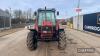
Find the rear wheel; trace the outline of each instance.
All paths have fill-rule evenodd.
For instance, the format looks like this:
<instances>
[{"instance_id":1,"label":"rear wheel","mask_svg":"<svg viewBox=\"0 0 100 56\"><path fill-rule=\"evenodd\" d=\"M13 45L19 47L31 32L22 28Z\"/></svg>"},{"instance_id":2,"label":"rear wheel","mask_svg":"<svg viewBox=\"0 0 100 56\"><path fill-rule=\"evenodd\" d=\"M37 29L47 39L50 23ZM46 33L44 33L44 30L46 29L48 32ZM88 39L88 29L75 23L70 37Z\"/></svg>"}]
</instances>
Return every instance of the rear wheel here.
<instances>
[{"instance_id":1,"label":"rear wheel","mask_svg":"<svg viewBox=\"0 0 100 56\"><path fill-rule=\"evenodd\" d=\"M35 50L37 47L37 38L35 34L36 33L31 31L28 33L27 40L27 46L29 50Z\"/></svg>"},{"instance_id":2,"label":"rear wheel","mask_svg":"<svg viewBox=\"0 0 100 56\"><path fill-rule=\"evenodd\" d=\"M58 46L59 49L64 50L66 47L66 36L64 31L63 31L59 33L59 37Z\"/></svg>"}]
</instances>

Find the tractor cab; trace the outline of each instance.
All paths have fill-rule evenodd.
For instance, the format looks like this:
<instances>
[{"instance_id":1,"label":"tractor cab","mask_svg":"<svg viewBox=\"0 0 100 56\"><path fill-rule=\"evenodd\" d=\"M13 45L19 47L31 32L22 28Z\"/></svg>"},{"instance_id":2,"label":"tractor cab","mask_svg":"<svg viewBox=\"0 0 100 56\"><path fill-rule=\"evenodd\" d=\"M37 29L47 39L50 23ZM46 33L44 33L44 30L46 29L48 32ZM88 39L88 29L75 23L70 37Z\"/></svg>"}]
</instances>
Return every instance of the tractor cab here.
<instances>
[{"instance_id":1,"label":"tractor cab","mask_svg":"<svg viewBox=\"0 0 100 56\"><path fill-rule=\"evenodd\" d=\"M55 9L44 9L46 10L42 9L39 9L38 12L38 25L40 26L44 26L46 22L47 23L50 23L46 25L49 25L47 26L51 25L55 26L56 24L56 18L55 13ZM44 25L43 23L44 21Z\"/></svg>"},{"instance_id":2,"label":"tractor cab","mask_svg":"<svg viewBox=\"0 0 100 56\"><path fill-rule=\"evenodd\" d=\"M36 11L35 14L37 18L37 22L39 35L40 39L43 38L41 39L45 39L52 38L53 37L56 31L56 13L55 15L56 10L54 9L47 9L45 6L45 9L38 9L37 13Z\"/></svg>"}]
</instances>

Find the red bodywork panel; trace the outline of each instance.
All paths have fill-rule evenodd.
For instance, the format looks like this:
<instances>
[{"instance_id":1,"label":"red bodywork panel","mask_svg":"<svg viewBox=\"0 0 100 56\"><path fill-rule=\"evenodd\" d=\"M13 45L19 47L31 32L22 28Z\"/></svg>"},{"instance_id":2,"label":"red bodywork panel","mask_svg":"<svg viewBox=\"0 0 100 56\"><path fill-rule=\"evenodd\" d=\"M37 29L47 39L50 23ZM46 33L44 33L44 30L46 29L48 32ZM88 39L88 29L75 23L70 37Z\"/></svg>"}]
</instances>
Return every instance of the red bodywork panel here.
<instances>
[{"instance_id":1,"label":"red bodywork panel","mask_svg":"<svg viewBox=\"0 0 100 56\"><path fill-rule=\"evenodd\" d=\"M53 28L51 28L51 31L43 32L45 31L40 31L41 35L41 38L45 38L45 37L51 38L53 36L54 30L53 32ZM51 27L53 26L52 22L45 20L42 22L42 26L45 27ZM35 24L34 27L38 33L38 24L37 20L35 20ZM56 30L59 30L59 23L60 22L56 21ZM50 36L51 36L51 37L50 37Z\"/></svg>"},{"instance_id":2,"label":"red bodywork panel","mask_svg":"<svg viewBox=\"0 0 100 56\"><path fill-rule=\"evenodd\" d=\"M41 37L45 38L44 37L52 36L53 34L53 28L50 30L52 31L41 31ZM53 26L52 22L47 20L44 20L42 23L42 27L52 27ZM41 30L42 30L42 29L41 28Z\"/></svg>"},{"instance_id":3,"label":"red bodywork panel","mask_svg":"<svg viewBox=\"0 0 100 56\"><path fill-rule=\"evenodd\" d=\"M59 23L60 22L56 21L56 30L59 30Z\"/></svg>"},{"instance_id":4,"label":"red bodywork panel","mask_svg":"<svg viewBox=\"0 0 100 56\"><path fill-rule=\"evenodd\" d=\"M33 27L37 32L38 30L38 23L36 19L35 18L35 23Z\"/></svg>"},{"instance_id":5,"label":"red bodywork panel","mask_svg":"<svg viewBox=\"0 0 100 56\"><path fill-rule=\"evenodd\" d=\"M52 27L53 23L52 25L52 22L45 20L42 22L42 26L47 26Z\"/></svg>"},{"instance_id":6,"label":"red bodywork panel","mask_svg":"<svg viewBox=\"0 0 100 56\"><path fill-rule=\"evenodd\" d=\"M48 21L43 21L42 26L52 26L52 22ZM38 25L37 20L35 20L34 29L36 29L38 32ZM59 28L59 21L56 21L56 30L60 29Z\"/></svg>"}]
</instances>

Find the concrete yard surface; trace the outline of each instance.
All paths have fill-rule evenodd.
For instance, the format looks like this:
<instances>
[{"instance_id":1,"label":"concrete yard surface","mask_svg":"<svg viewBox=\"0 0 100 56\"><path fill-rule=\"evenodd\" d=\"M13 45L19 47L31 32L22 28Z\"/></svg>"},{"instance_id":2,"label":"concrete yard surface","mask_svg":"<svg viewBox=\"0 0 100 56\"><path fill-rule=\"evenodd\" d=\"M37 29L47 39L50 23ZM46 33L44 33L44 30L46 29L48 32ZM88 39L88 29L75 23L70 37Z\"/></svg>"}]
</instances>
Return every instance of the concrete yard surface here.
<instances>
[{"instance_id":1,"label":"concrete yard surface","mask_svg":"<svg viewBox=\"0 0 100 56\"><path fill-rule=\"evenodd\" d=\"M0 56L100 56L100 38L89 34L86 34L86 33L71 29L66 29L66 36L68 36L67 39L67 46L65 50L59 50L57 46L57 42L38 42L38 48L36 50L32 51L28 50L27 46L26 45L27 33L28 35L29 30L25 29L18 31L14 33L4 36L0 37ZM78 53L77 50L79 48L95 48L94 52L92 53Z\"/></svg>"}]
</instances>

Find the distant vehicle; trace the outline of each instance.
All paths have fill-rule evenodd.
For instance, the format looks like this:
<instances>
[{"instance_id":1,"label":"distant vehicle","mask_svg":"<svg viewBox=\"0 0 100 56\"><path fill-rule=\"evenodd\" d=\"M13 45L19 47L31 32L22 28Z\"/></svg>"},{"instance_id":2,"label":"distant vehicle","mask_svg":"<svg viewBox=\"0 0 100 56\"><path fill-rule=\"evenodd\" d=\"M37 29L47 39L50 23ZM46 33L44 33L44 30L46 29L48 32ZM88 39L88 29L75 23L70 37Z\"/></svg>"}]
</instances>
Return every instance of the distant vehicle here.
<instances>
[{"instance_id":1,"label":"distant vehicle","mask_svg":"<svg viewBox=\"0 0 100 56\"><path fill-rule=\"evenodd\" d=\"M61 49L65 49L66 47L66 37L65 32L63 28L60 28L59 24L56 18L56 14L55 16L56 12L56 10L54 9L47 9L45 6L45 9L40 8L42 9L38 9L38 11L34 12L34 14L36 17L35 23L33 27L32 25L33 28L28 29L31 31L28 33L27 40L27 46L30 50L34 50L38 47L37 46L38 41L46 41L44 42L49 41L57 41L58 43L58 48ZM57 12L57 15L59 15L59 12Z\"/></svg>"}]
</instances>

